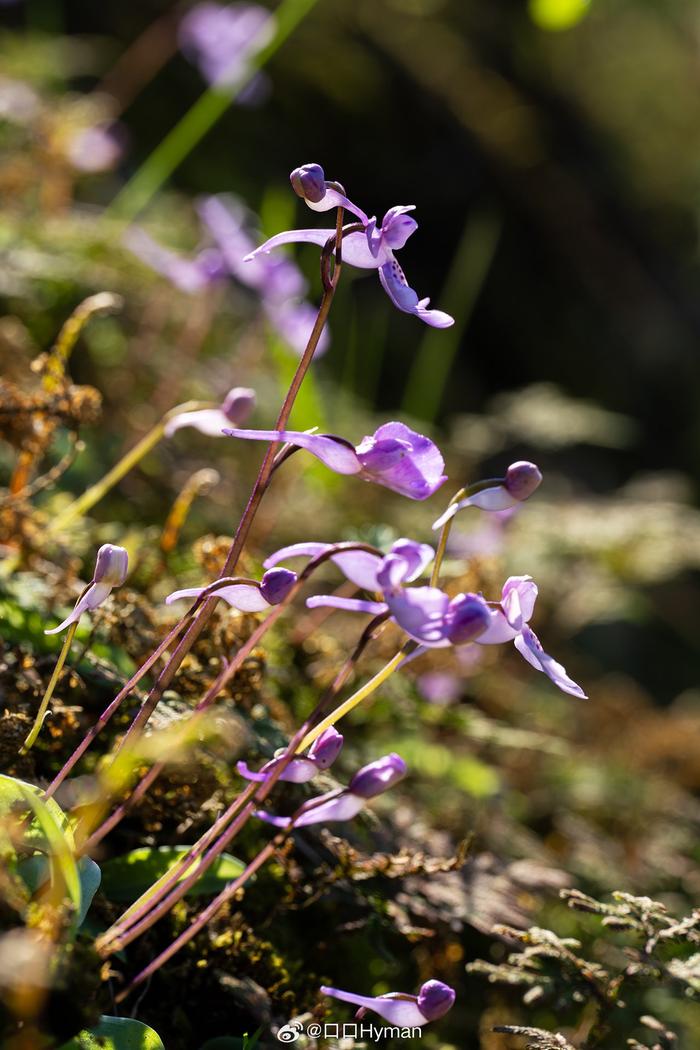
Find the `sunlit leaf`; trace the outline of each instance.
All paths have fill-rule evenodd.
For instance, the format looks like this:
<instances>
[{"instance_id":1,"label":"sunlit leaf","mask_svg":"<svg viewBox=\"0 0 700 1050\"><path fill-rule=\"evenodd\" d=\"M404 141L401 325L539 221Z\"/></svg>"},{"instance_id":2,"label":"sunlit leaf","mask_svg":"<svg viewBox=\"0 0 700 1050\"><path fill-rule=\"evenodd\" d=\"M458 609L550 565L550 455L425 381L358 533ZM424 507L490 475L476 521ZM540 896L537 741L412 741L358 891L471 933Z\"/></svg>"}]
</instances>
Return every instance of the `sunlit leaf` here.
<instances>
[{"instance_id":1,"label":"sunlit leaf","mask_svg":"<svg viewBox=\"0 0 700 1050\"><path fill-rule=\"evenodd\" d=\"M530 0L529 7L530 16L537 26L545 30L556 31L568 29L577 24L588 12L591 0Z\"/></svg>"},{"instance_id":2,"label":"sunlit leaf","mask_svg":"<svg viewBox=\"0 0 700 1050\"><path fill-rule=\"evenodd\" d=\"M163 1042L153 1029L135 1019L103 1016L95 1028L81 1032L72 1040L63 1046L60 1050L165 1050Z\"/></svg>"},{"instance_id":3,"label":"sunlit leaf","mask_svg":"<svg viewBox=\"0 0 700 1050\"><path fill-rule=\"evenodd\" d=\"M173 865L182 860L191 847L187 846L153 848L145 847L136 849L122 856L111 859L103 865L103 891L108 898L115 901L132 901L150 889L154 892L158 889L158 880L164 880ZM244 863L231 855L223 853L188 892L189 895L213 894L219 891L225 884L238 876L244 869ZM196 862L181 874L180 879L198 863Z\"/></svg>"}]
</instances>

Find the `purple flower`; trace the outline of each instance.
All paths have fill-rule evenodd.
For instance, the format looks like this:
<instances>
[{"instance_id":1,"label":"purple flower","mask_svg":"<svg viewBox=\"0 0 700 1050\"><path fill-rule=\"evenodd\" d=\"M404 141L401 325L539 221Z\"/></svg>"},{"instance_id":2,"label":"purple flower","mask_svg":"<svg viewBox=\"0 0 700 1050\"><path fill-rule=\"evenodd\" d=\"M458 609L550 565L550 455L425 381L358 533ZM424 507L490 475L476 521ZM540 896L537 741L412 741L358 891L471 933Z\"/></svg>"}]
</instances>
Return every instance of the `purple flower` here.
<instances>
[{"instance_id":1,"label":"purple flower","mask_svg":"<svg viewBox=\"0 0 700 1050\"><path fill-rule=\"evenodd\" d=\"M252 582L226 584L214 591L217 597L221 598L233 608L243 612L261 612L273 605L277 605L283 602L298 579L296 573L283 568L275 568L265 573L260 583ZM211 592L211 586L206 587L181 589L171 593L165 599L166 605L185 598L197 598L205 592Z\"/></svg>"},{"instance_id":2,"label":"purple flower","mask_svg":"<svg viewBox=\"0 0 700 1050\"><path fill-rule=\"evenodd\" d=\"M255 406L255 391L250 388L236 387L230 390L219 407L185 412L173 416L166 425L164 433L166 437L170 437L179 429L185 427L193 427L205 435L217 437L222 436L223 428L231 424L239 424L245 422Z\"/></svg>"},{"instance_id":3,"label":"purple flower","mask_svg":"<svg viewBox=\"0 0 700 1050\"><path fill-rule=\"evenodd\" d=\"M362 768L355 774L347 788L329 792L306 802L294 818L275 816L263 811L256 811L257 817L278 828L301 827L319 823L337 822L352 819L364 808L368 800L387 790L403 778L407 772L406 764L399 755L391 753Z\"/></svg>"},{"instance_id":4,"label":"purple flower","mask_svg":"<svg viewBox=\"0 0 700 1050\"><path fill-rule=\"evenodd\" d=\"M203 77L211 84L223 87L234 86L245 74L249 67L251 59L268 43L274 34L275 22L269 11L258 5L242 3L222 5L211 1L195 5L183 18L179 28L179 42L184 55L198 66Z\"/></svg>"},{"instance_id":5,"label":"purple flower","mask_svg":"<svg viewBox=\"0 0 700 1050\"><path fill-rule=\"evenodd\" d=\"M203 249L190 259L160 245L144 230L138 227L132 227L123 234L123 244L145 264L169 280L176 288L189 294L195 293L224 278L227 274L221 253L216 249Z\"/></svg>"},{"instance_id":6,"label":"purple flower","mask_svg":"<svg viewBox=\"0 0 700 1050\"><path fill-rule=\"evenodd\" d=\"M375 615L389 613L394 621L415 640L425 647L441 647L464 644L475 639L491 623L491 612L484 598L474 594L460 594L452 598L438 588L425 586L408 588L403 585L417 579L435 556L432 547L405 539L396 542L385 557L365 552L341 552L330 558L352 582L366 590L382 592L382 602L318 594L307 599L308 607L329 607ZM267 559L265 565L273 565L289 557L303 555L314 558L334 545L307 543L281 549Z\"/></svg>"},{"instance_id":7,"label":"purple flower","mask_svg":"<svg viewBox=\"0 0 700 1050\"><path fill-rule=\"evenodd\" d=\"M286 767L278 779L284 781L295 783L304 783L314 778L319 772L328 768L333 764L343 747L344 738L334 727L330 727L314 741L306 756L293 759ZM277 755L257 772L251 771L243 760L237 763L237 769L241 776L251 781L262 782L280 765L281 755Z\"/></svg>"},{"instance_id":8,"label":"purple flower","mask_svg":"<svg viewBox=\"0 0 700 1050\"><path fill-rule=\"evenodd\" d=\"M491 622L489 627L476 641L480 644L497 644L511 640L524 659L538 670L544 673L564 692L586 700L586 694L567 674L565 668L545 652L538 638L529 626L529 621L533 613L538 592L538 588L530 576L513 576L508 578L502 589L501 603L491 603Z\"/></svg>"},{"instance_id":9,"label":"purple flower","mask_svg":"<svg viewBox=\"0 0 700 1050\"><path fill-rule=\"evenodd\" d=\"M431 980L423 984L417 996L403 993L389 993L376 997L365 996L324 986L319 990L324 994L359 1007L355 1017L361 1020L367 1010L371 1010L394 1026L405 1028L420 1027L445 1015L452 1007L456 998L455 992L449 985L437 980Z\"/></svg>"},{"instance_id":10,"label":"purple flower","mask_svg":"<svg viewBox=\"0 0 700 1050\"><path fill-rule=\"evenodd\" d=\"M128 553L123 547L105 543L98 550L95 568L92 580L78 600L69 616L56 627L43 633L50 635L56 634L79 620L83 612L92 610L100 606L109 595L114 587L119 586L124 582L128 571Z\"/></svg>"},{"instance_id":11,"label":"purple flower","mask_svg":"<svg viewBox=\"0 0 700 1050\"><path fill-rule=\"evenodd\" d=\"M433 529L440 528L462 509L471 506L490 511L498 512L511 508L520 502L527 500L539 486L542 480L542 474L535 464L525 461L518 461L509 466L505 477L479 482L469 487L465 498L451 504L434 524Z\"/></svg>"},{"instance_id":12,"label":"purple flower","mask_svg":"<svg viewBox=\"0 0 700 1050\"><path fill-rule=\"evenodd\" d=\"M354 474L416 500L423 500L432 495L445 481L443 456L433 442L399 422L389 422L380 427L373 436L366 436L355 448L346 439L333 435L323 435L290 431L268 431L227 429L223 432L229 436L253 440L286 442L309 451L335 472L348 475Z\"/></svg>"},{"instance_id":13,"label":"purple flower","mask_svg":"<svg viewBox=\"0 0 700 1050\"><path fill-rule=\"evenodd\" d=\"M342 258L345 263L360 268L378 270L381 284L395 306L402 311L414 314L427 324L440 329L454 325L454 318L441 311L428 309L430 299L419 299L417 294L408 284L393 252L403 247L418 225L407 213L414 210L415 206L394 206L385 213L381 226L350 201L336 184L325 181L323 170L319 165L311 164L294 170L291 176L293 188L312 210L322 212L341 206L356 215L364 229L350 232L342 240ZM269 239L246 258L252 260L284 244L300 242L314 244L323 247L336 232L332 229L304 229L283 232ZM320 196L323 186L326 191Z\"/></svg>"}]
</instances>

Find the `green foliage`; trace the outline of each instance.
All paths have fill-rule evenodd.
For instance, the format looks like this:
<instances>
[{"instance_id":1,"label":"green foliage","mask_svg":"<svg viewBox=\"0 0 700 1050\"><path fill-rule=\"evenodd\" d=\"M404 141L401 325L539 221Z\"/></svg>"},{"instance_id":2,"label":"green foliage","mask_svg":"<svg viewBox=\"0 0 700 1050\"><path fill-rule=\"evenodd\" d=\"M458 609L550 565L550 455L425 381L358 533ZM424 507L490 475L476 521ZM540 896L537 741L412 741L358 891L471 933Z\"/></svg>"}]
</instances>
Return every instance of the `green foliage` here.
<instances>
[{"instance_id":1,"label":"green foliage","mask_svg":"<svg viewBox=\"0 0 700 1050\"><path fill-rule=\"evenodd\" d=\"M103 1016L99 1024L93 1029L79 1033L76 1037L64 1046L60 1050L165 1050L163 1042L153 1029L139 1021L131 1018Z\"/></svg>"},{"instance_id":2,"label":"green foliage","mask_svg":"<svg viewBox=\"0 0 700 1050\"><path fill-rule=\"evenodd\" d=\"M103 891L110 900L121 902L131 902L151 888L155 890L169 872L189 851L190 847L184 845L169 847L141 847L124 855L110 859L102 866ZM188 892L190 896L214 894L220 891L226 883L239 875L245 866L241 861L227 853L222 853ZM199 861L195 861L191 867L183 870L180 880L192 871Z\"/></svg>"}]
</instances>

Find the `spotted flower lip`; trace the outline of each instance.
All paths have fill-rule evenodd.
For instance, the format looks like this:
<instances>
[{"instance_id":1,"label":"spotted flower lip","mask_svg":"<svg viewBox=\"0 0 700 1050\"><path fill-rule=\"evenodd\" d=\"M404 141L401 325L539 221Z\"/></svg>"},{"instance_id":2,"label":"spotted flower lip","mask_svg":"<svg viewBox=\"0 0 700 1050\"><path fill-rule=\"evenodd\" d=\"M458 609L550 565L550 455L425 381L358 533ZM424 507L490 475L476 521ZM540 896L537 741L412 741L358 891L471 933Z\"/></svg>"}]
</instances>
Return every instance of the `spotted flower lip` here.
<instances>
[{"instance_id":1,"label":"spotted flower lip","mask_svg":"<svg viewBox=\"0 0 700 1050\"><path fill-rule=\"evenodd\" d=\"M320 823L339 822L351 819L361 811L370 799L389 789L407 774L407 766L399 755L391 753L367 765L356 772L347 788L332 791L312 799L304 804L294 818L277 816L261 810L256 811L255 815L260 819L278 828L285 829L302 827Z\"/></svg>"},{"instance_id":2,"label":"spotted flower lip","mask_svg":"<svg viewBox=\"0 0 700 1050\"><path fill-rule=\"evenodd\" d=\"M264 574L260 583L253 582L235 583L224 585L212 592L236 610L250 613L263 611L284 601L297 579L297 574L290 570L281 567L272 569ZM195 588L187 588L174 591L165 598L165 603L169 605L180 599L196 599L204 593L211 591L211 586Z\"/></svg>"},{"instance_id":3,"label":"spotted flower lip","mask_svg":"<svg viewBox=\"0 0 700 1050\"><path fill-rule=\"evenodd\" d=\"M104 544L98 549L93 579L76 603L69 616L54 628L45 630L46 635L55 635L79 620L83 612L90 611L102 605L114 587L120 586L126 578L128 570L128 555L126 549L118 545Z\"/></svg>"},{"instance_id":4,"label":"spotted flower lip","mask_svg":"<svg viewBox=\"0 0 700 1050\"><path fill-rule=\"evenodd\" d=\"M215 408L184 412L173 416L166 425L164 432L166 437L170 437L178 430L185 427L192 427L207 436L221 437L224 428L232 424L241 424L247 420L254 408L256 399L255 391L250 388L236 387L230 390L221 405Z\"/></svg>"},{"instance_id":5,"label":"spotted flower lip","mask_svg":"<svg viewBox=\"0 0 700 1050\"><path fill-rule=\"evenodd\" d=\"M539 468L533 463L526 461L517 461L508 467L505 477L479 482L469 488L466 497L451 504L433 524L433 529L441 528L461 510L468 507L475 507L488 511L499 512L513 507L529 498L541 484L542 474Z\"/></svg>"},{"instance_id":6,"label":"spotted flower lip","mask_svg":"<svg viewBox=\"0 0 700 1050\"><path fill-rule=\"evenodd\" d=\"M367 1010L371 1010L392 1025L404 1028L421 1027L444 1016L453 1006L456 996L455 991L449 985L437 980L429 980L423 984L417 995L401 993L389 993L375 997L362 995L326 986L320 988L321 993L359 1007L356 1014L357 1019L363 1018Z\"/></svg>"},{"instance_id":7,"label":"spotted flower lip","mask_svg":"<svg viewBox=\"0 0 700 1050\"><path fill-rule=\"evenodd\" d=\"M343 747L344 738L334 727L330 727L313 742L306 756L292 759L278 778L281 782L304 783L310 781L321 771L329 768L335 761ZM237 768L239 774L250 781L264 782L281 762L282 756L277 754L257 772L251 771L244 761L238 761Z\"/></svg>"},{"instance_id":8,"label":"spotted flower lip","mask_svg":"<svg viewBox=\"0 0 700 1050\"><path fill-rule=\"evenodd\" d=\"M404 247L408 239L418 228L417 222L406 213L415 210L415 205L400 205L389 208L379 226L375 217L369 218L364 211L347 198L334 184L325 181L323 170L319 164L309 164L297 169L291 175L292 186L312 210L320 212L341 206L358 218L363 229L350 229L342 239L342 258L344 263L363 269L376 269L382 286L394 305L401 311L413 314L431 327L444 328L454 325L454 318L442 311L429 308L430 299L420 297L409 284L393 252ZM302 229L278 233L245 257L247 262L288 243L310 243L322 247L336 234L334 229Z\"/></svg>"},{"instance_id":9,"label":"spotted flower lip","mask_svg":"<svg viewBox=\"0 0 700 1050\"><path fill-rule=\"evenodd\" d=\"M501 603L490 603L491 622L487 630L476 640L478 644L497 644L512 640L518 651L531 666L547 675L560 690L578 698L587 699L586 693L569 677L564 667L545 652L538 638L528 625L534 610L538 589L531 576L510 576L503 585Z\"/></svg>"},{"instance_id":10,"label":"spotted flower lip","mask_svg":"<svg viewBox=\"0 0 700 1050\"><path fill-rule=\"evenodd\" d=\"M355 447L347 440L339 436L291 431L254 430L225 428L224 433L228 436L252 440L287 442L310 452L336 473L359 476L364 480L374 482L415 500L424 500L433 494L446 480L443 457L436 445L428 438L413 431L401 422L389 422L379 427L373 435L367 436Z\"/></svg>"}]
</instances>

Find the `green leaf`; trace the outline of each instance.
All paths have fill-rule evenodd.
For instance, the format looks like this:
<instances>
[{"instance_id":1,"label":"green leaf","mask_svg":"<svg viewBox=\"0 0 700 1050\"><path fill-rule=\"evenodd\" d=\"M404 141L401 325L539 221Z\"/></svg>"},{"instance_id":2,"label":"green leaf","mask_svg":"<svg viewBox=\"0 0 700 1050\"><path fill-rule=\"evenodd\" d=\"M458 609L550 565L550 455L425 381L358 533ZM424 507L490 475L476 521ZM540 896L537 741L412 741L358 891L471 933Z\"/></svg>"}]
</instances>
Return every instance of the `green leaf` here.
<instances>
[{"instance_id":1,"label":"green leaf","mask_svg":"<svg viewBox=\"0 0 700 1050\"><path fill-rule=\"evenodd\" d=\"M81 906L76 918L76 928L80 928L83 924L95 894L100 885L101 879L101 869L89 856L83 856L78 863L78 871L81 889Z\"/></svg>"},{"instance_id":2,"label":"green leaf","mask_svg":"<svg viewBox=\"0 0 700 1050\"><path fill-rule=\"evenodd\" d=\"M187 846L153 848L145 847L136 849L124 855L105 862L102 871L103 880L102 887L106 896L113 901L133 901L150 889L155 889L154 883L168 875L171 868L187 854L191 847ZM240 860L229 854L222 853L189 891L187 895L215 894L228 882L235 878L243 871L245 866Z\"/></svg>"},{"instance_id":3,"label":"green leaf","mask_svg":"<svg viewBox=\"0 0 700 1050\"><path fill-rule=\"evenodd\" d=\"M0 775L0 825L6 826L13 821L19 821L31 814L33 819L22 830L22 843L28 852L36 852L48 856L50 883L60 893L69 896L75 912L73 928L77 929L76 920L81 910L82 893L80 879L74 854L75 848L74 839L65 814L53 799L43 799L38 788L12 777ZM30 857L25 859L25 873L18 867L20 874L26 874L28 888L33 890L42 884L41 864ZM6 831L3 839L10 841Z\"/></svg>"},{"instance_id":4,"label":"green leaf","mask_svg":"<svg viewBox=\"0 0 700 1050\"><path fill-rule=\"evenodd\" d=\"M141 1022L130 1018L126 1018L103 1016L97 1026L89 1031L84 1030L68 1043L63 1046L60 1050L165 1050L163 1042L154 1030Z\"/></svg>"}]
</instances>

